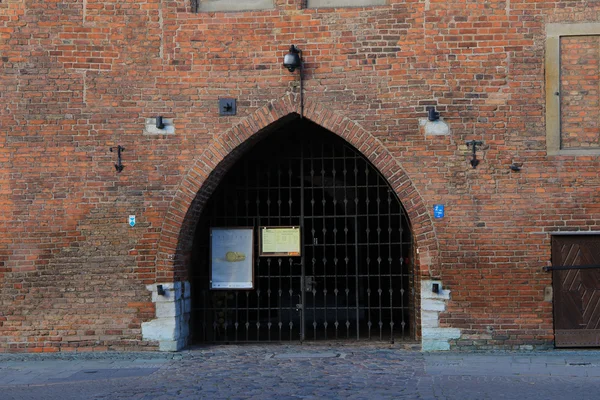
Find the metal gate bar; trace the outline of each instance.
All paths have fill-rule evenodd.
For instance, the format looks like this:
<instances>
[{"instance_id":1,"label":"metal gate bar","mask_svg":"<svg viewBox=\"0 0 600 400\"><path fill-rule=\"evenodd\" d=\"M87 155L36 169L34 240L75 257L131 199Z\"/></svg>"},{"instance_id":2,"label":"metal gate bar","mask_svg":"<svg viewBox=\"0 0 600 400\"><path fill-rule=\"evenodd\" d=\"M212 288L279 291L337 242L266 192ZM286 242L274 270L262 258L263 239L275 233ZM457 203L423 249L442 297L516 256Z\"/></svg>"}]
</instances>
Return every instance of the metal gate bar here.
<instances>
[{"instance_id":1,"label":"metal gate bar","mask_svg":"<svg viewBox=\"0 0 600 400\"><path fill-rule=\"evenodd\" d=\"M197 229L191 268L192 291L192 336L195 341L210 342L293 341L299 340L360 339L394 340L396 335L410 340L414 302L409 291L412 242L409 224L402 206L387 183L368 161L341 139L309 122L300 121L280 132L258 145L229 171L205 207ZM208 291L208 229L217 226L253 226L257 232L260 226L284 226L299 225L302 229L302 257L255 257L255 289L248 291ZM376 322L378 334L371 332Z\"/></svg>"},{"instance_id":2,"label":"metal gate bar","mask_svg":"<svg viewBox=\"0 0 600 400\"><path fill-rule=\"evenodd\" d=\"M600 265L580 265L576 266L547 266L542 269L546 272L550 271L563 270L584 269L596 269L600 268Z\"/></svg>"}]
</instances>

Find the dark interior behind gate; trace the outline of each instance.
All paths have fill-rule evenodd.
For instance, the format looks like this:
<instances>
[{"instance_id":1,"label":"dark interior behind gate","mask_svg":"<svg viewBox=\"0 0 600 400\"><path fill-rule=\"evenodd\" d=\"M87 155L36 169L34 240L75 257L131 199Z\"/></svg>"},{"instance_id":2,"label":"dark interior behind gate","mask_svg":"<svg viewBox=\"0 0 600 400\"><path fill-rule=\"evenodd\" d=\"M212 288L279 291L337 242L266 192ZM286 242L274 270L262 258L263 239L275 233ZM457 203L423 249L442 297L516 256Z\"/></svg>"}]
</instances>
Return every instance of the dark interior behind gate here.
<instances>
[{"instance_id":1,"label":"dark interior behind gate","mask_svg":"<svg viewBox=\"0 0 600 400\"><path fill-rule=\"evenodd\" d=\"M228 342L366 339L391 341L414 338L414 299L412 265L412 236L408 220L400 202L385 180L371 164L343 139L307 120L298 119L274 131L239 160L225 176L205 207L197 227L190 274L192 287L192 341L197 342ZM209 291L209 232L211 227L254 227L256 236L262 226L300 226L302 230L302 257L259 257L257 237L255 241L255 287L251 290Z\"/></svg>"}]
</instances>

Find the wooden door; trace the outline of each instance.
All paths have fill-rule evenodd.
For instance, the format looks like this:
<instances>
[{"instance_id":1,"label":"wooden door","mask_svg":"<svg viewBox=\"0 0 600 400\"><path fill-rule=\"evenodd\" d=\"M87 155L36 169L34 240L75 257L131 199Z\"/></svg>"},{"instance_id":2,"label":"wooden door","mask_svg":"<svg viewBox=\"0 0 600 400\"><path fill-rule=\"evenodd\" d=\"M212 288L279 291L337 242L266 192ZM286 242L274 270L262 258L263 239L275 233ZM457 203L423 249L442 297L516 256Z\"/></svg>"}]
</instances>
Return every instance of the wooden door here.
<instances>
[{"instance_id":1,"label":"wooden door","mask_svg":"<svg viewBox=\"0 0 600 400\"><path fill-rule=\"evenodd\" d=\"M552 240L552 248L554 308L555 342L556 347L600 347L600 235L574 235L572 236L554 236Z\"/></svg>"}]
</instances>

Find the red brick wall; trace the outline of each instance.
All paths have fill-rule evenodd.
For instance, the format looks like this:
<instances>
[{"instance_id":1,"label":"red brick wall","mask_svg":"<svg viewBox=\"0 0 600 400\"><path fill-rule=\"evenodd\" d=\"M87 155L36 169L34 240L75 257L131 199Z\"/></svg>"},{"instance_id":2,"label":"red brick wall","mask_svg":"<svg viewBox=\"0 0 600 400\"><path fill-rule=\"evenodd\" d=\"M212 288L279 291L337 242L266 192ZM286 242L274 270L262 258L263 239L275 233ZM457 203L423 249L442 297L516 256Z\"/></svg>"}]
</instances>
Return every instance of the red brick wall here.
<instances>
[{"instance_id":1,"label":"red brick wall","mask_svg":"<svg viewBox=\"0 0 600 400\"><path fill-rule=\"evenodd\" d=\"M561 84L560 88L561 112L561 148L578 149L600 148L600 128L598 112L600 108L600 36L577 36L561 38L560 46L560 68Z\"/></svg>"},{"instance_id":2,"label":"red brick wall","mask_svg":"<svg viewBox=\"0 0 600 400\"><path fill-rule=\"evenodd\" d=\"M301 10L300 1L277 1L275 10L240 13L191 14L188 3L100 1L46 2L3 0L0 4L0 286L0 351L38 351L154 348L156 344L142 341L140 325L155 314L146 284L184 278L191 230L204 200L235 156L226 156L237 144L297 107L298 77L281 67L282 58L291 43L303 49L307 116L354 143L384 172L409 212L420 257L421 275L439 277L453 293L442 325L462 329L465 337L455 345L512 347L524 344L547 345L552 341L552 304L543 300L544 288L551 285L550 275L540 269L550 261L549 232L560 230L600 230L599 157L546 156L544 114L544 56L545 22L597 22L600 4L593 1L560 2L520 0L483 2L471 0L393 2L383 7L328 10ZM451 128L450 136L425 137L417 122L433 104ZM143 136L144 119L160 114L175 121L176 134L172 136ZM484 140L479 168L471 169L465 140ZM218 117L217 98L234 97L238 102L238 116ZM116 156L108 148L122 144L124 172L115 173ZM432 206L438 202L446 205L446 218L433 221ZM138 223L133 229L127 225L127 215L136 214ZM513 161L524 165L517 174L508 168Z\"/></svg>"}]
</instances>

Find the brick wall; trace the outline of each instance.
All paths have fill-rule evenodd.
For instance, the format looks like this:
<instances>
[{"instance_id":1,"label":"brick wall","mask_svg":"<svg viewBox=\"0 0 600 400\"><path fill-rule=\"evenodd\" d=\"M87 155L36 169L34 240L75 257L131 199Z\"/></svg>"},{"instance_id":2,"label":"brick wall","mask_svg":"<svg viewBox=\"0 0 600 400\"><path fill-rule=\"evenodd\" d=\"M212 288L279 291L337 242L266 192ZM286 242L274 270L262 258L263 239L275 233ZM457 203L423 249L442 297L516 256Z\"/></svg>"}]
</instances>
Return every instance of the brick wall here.
<instances>
[{"instance_id":1,"label":"brick wall","mask_svg":"<svg viewBox=\"0 0 600 400\"><path fill-rule=\"evenodd\" d=\"M560 51L561 81L561 142L562 148L572 149L583 148L600 148L600 130L597 112L600 107L600 36L577 36L562 38Z\"/></svg>"},{"instance_id":2,"label":"brick wall","mask_svg":"<svg viewBox=\"0 0 600 400\"><path fill-rule=\"evenodd\" d=\"M439 325L460 329L463 335L454 345L510 348L526 345L548 346L552 341L552 303L544 300L544 289L551 285L550 275L540 269L550 261L550 232L562 230L600 230L599 157L546 156L544 114L544 25L549 22L598 22L600 3L593 1L560 2L520 0L391 1L388 6L340 9L302 9L300 0L278 0L273 10L232 13L191 13L189 3L178 1L133 2L82 0L72 2L4 0L0 3L0 313L0 351L39 351L156 348L157 343L142 340L141 323L154 318L154 307L146 283L185 279L191 234L200 209L225 170L240 155L230 151L274 121L298 110L298 77L280 66L290 43L302 49L305 62L304 84L307 117L354 143L388 178L411 216L422 277L439 279L453 292ZM450 128L450 135L426 136L418 122L434 104ZM176 135L143 135L145 120L158 114L173 119ZM218 117L217 99L230 96L238 100L237 116ZM480 165L472 170L466 140L484 140ZM123 173L115 172L116 155L108 148L123 145ZM432 205L445 203L446 218L433 220ZM133 229L127 223L127 215L136 215L138 223ZM508 169L512 162L524 164L520 173Z\"/></svg>"}]
</instances>

